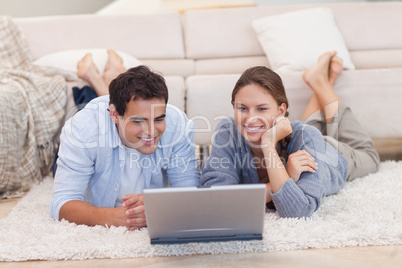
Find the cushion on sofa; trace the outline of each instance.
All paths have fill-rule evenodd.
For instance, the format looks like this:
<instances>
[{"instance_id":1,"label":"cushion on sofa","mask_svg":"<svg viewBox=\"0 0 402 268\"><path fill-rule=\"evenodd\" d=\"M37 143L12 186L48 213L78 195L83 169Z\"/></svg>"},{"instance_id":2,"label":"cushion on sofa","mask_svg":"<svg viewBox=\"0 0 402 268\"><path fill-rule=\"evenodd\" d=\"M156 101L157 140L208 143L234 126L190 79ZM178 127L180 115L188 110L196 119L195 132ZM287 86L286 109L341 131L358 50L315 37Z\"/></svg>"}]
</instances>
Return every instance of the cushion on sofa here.
<instances>
[{"instance_id":1,"label":"cushion on sofa","mask_svg":"<svg viewBox=\"0 0 402 268\"><path fill-rule=\"evenodd\" d=\"M343 59L344 69L355 69L341 33L336 25L333 14L330 8L318 7L320 8L305 9L273 16L269 16L253 21L252 25L266 54L271 67L276 71L299 71L306 70L315 65L319 56L328 51L337 51L337 55Z\"/></svg>"}]
</instances>

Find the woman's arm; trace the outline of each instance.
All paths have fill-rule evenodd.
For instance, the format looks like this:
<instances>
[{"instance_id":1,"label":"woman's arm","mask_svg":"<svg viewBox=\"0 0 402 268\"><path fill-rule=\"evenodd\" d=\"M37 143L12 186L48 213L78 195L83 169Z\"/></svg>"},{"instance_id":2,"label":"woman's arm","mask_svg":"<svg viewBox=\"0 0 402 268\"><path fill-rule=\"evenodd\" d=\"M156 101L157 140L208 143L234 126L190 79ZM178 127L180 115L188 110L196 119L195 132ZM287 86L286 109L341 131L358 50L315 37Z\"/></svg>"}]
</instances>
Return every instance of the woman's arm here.
<instances>
[{"instance_id":1,"label":"woman's arm","mask_svg":"<svg viewBox=\"0 0 402 268\"><path fill-rule=\"evenodd\" d=\"M268 176L270 179L270 183L271 191L274 193L278 192L280 189L290 177L278 154L276 150L276 146L279 140L280 140L291 134L292 128L289 119L285 117L281 116L275 120L275 125L263 135L261 144L264 157L265 164L267 168Z\"/></svg>"},{"instance_id":2,"label":"woman's arm","mask_svg":"<svg viewBox=\"0 0 402 268\"><path fill-rule=\"evenodd\" d=\"M272 189L271 196L277 211L281 217L309 217L319 206L325 191L321 181L324 174L323 165L320 164L321 169L314 173L306 172L302 173L297 183L291 178L279 157L276 150L275 146L277 142L291 133L292 129L288 118L278 118L275 126L268 131L263 137L263 151L267 167L267 171L269 176ZM310 149L309 153L315 158L314 152L323 148L315 148L315 145L320 146L324 143L321 134L317 131L300 129L291 137L296 140L297 146L294 146L295 150L300 150L304 146Z\"/></svg>"}]
</instances>

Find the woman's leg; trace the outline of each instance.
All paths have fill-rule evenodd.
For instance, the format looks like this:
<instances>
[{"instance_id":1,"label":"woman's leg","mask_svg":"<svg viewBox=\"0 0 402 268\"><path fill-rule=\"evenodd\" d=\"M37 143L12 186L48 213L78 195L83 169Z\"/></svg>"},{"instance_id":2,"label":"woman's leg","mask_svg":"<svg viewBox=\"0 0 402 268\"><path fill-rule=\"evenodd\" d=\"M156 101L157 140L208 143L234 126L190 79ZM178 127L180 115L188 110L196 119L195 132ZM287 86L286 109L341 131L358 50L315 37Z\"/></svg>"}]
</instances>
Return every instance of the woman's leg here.
<instances>
[{"instance_id":1,"label":"woman's leg","mask_svg":"<svg viewBox=\"0 0 402 268\"><path fill-rule=\"evenodd\" d=\"M310 101L305 113L305 123L309 124L311 122L316 126L321 126L320 131L326 135L324 139L337 149L348 160L349 166L348 180L363 176L378 170L379 162L379 158L378 154L375 150L371 138L368 134L360 125L349 108L342 104L333 89L336 79L342 70L341 61L335 58L335 53L326 53L319 58L317 65L306 72L302 77L306 82L314 90L314 95Z\"/></svg>"},{"instance_id":2,"label":"woman's leg","mask_svg":"<svg viewBox=\"0 0 402 268\"><path fill-rule=\"evenodd\" d=\"M82 79L88 82L94 90L98 96L107 95L108 93L108 88L101 76L99 72L92 59L92 55L88 52L77 64L77 76Z\"/></svg>"},{"instance_id":3,"label":"woman's leg","mask_svg":"<svg viewBox=\"0 0 402 268\"><path fill-rule=\"evenodd\" d=\"M342 103L339 107L338 115L331 120L327 125L327 136L324 136L324 139L336 148L347 160L349 164L349 170L347 180L349 181L377 171L379 167L380 161L379 155L375 149L371 138L365 130L361 126L353 114L350 108L343 104Z\"/></svg>"},{"instance_id":4,"label":"woman's leg","mask_svg":"<svg viewBox=\"0 0 402 268\"><path fill-rule=\"evenodd\" d=\"M105 66L104 72L102 78L104 82L107 87L108 88L112 80L116 78L117 76L126 71L126 69L123 65L123 61L121 57L113 50L112 49L108 49L107 54L108 52L108 60Z\"/></svg>"},{"instance_id":5,"label":"woman's leg","mask_svg":"<svg viewBox=\"0 0 402 268\"><path fill-rule=\"evenodd\" d=\"M312 89L314 93L301 118L306 118L319 111L324 114L326 123L327 122L336 115L340 101L338 97L333 90L333 86L338 76L342 70L342 66L338 59L335 58L336 52L328 52L320 56L316 65L308 70L303 75L303 79Z\"/></svg>"}]
</instances>

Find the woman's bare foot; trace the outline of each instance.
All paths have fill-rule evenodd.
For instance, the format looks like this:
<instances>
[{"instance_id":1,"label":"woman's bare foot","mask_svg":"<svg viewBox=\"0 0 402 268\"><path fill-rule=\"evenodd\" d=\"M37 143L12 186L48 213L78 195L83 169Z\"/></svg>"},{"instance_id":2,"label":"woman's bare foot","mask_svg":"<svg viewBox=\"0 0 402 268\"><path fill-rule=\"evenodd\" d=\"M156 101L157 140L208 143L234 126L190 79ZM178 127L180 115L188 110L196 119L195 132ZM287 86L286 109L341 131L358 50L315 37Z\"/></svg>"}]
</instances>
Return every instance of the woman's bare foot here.
<instances>
[{"instance_id":1,"label":"woman's bare foot","mask_svg":"<svg viewBox=\"0 0 402 268\"><path fill-rule=\"evenodd\" d=\"M97 68L92 59L92 55L88 52L77 64L77 76L82 79L88 82L93 88L97 94L99 96L108 94L108 89L105 85L103 80Z\"/></svg>"},{"instance_id":2,"label":"woman's bare foot","mask_svg":"<svg viewBox=\"0 0 402 268\"><path fill-rule=\"evenodd\" d=\"M332 51L334 52L327 52L321 55L318 60L316 65L309 69L303 74L303 78L306 83L312 88L314 89L324 84L324 85L329 83L329 76L330 64L332 59L336 54L336 52Z\"/></svg>"},{"instance_id":3,"label":"woman's bare foot","mask_svg":"<svg viewBox=\"0 0 402 268\"><path fill-rule=\"evenodd\" d=\"M102 77L104 81L107 86L108 87L111 81L117 77L120 74L126 71L126 69L123 65L123 60L114 50L110 49L107 50L108 56L108 60L105 66L104 72Z\"/></svg>"},{"instance_id":4,"label":"woman's bare foot","mask_svg":"<svg viewBox=\"0 0 402 268\"><path fill-rule=\"evenodd\" d=\"M343 69L343 61L340 57L336 56L334 56L331 61L329 71L329 82L333 87L338 77L342 71Z\"/></svg>"}]
</instances>

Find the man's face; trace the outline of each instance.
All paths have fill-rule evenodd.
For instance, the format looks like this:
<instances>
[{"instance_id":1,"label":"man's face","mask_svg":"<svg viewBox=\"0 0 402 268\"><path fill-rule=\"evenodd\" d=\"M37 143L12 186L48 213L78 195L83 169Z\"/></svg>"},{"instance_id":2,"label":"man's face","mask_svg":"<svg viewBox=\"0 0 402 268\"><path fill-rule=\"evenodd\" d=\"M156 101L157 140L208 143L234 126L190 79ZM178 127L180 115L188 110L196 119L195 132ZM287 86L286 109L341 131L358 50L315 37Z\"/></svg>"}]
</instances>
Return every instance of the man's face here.
<instances>
[{"instance_id":1,"label":"man's face","mask_svg":"<svg viewBox=\"0 0 402 268\"><path fill-rule=\"evenodd\" d=\"M164 99L152 99L148 100L139 99L135 100L131 100L127 105L124 116L118 115L113 105L110 106L110 113L112 120L116 123L121 141L125 146L136 149L138 151L143 154L151 154L155 152L157 148L157 145L166 127L165 120L165 113L166 105Z\"/></svg>"}]
</instances>

